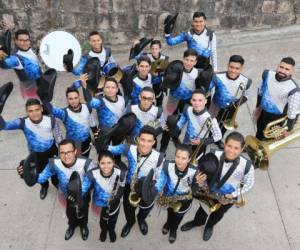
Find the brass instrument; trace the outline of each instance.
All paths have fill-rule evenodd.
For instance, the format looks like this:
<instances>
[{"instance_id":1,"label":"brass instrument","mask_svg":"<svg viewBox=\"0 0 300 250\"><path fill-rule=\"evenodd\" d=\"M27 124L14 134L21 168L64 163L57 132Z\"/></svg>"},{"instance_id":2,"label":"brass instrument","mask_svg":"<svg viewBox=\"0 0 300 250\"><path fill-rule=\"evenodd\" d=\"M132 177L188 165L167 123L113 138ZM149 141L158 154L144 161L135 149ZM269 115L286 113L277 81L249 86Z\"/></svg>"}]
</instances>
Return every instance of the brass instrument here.
<instances>
[{"instance_id":1,"label":"brass instrument","mask_svg":"<svg viewBox=\"0 0 300 250\"><path fill-rule=\"evenodd\" d=\"M162 194L159 195L157 199L157 201L158 205L164 207L168 207L172 208L174 212L178 212L181 208L182 204L181 201L184 200L190 200L193 198L192 193L192 192L187 193L189 194L182 195L178 195L166 196Z\"/></svg>"},{"instance_id":2,"label":"brass instrument","mask_svg":"<svg viewBox=\"0 0 300 250\"><path fill-rule=\"evenodd\" d=\"M198 138L201 134L206 126L207 128L207 130L200 142L197 146L195 150L192 152L191 157L190 163L195 166L196 166L198 161L197 158L199 152L203 145L203 140L207 138L209 134L210 130L212 126L212 118L210 117L208 117L204 123L201 129L196 138Z\"/></svg>"},{"instance_id":3,"label":"brass instrument","mask_svg":"<svg viewBox=\"0 0 300 250\"><path fill-rule=\"evenodd\" d=\"M238 125L236 121L237 114L239 109L241 105L242 100L246 90L246 85L242 82L241 82L236 92L235 97L236 99L238 96L240 91L242 91L241 94L241 98L240 96L239 100L237 104L234 103L232 104L235 109L235 110L231 118L227 118L228 114L228 112L224 120L222 118L221 121L223 120L223 122L222 126L228 130L232 130L237 129Z\"/></svg>"},{"instance_id":4,"label":"brass instrument","mask_svg":"<svg viewBox=\"0 0 300 250\"><path fill-rule=\"evenodd\" d=\"M133 207L137 207L139 204L141 200L141 196L140 198L135 191L135 186L138 180L138 173L137 170L133 176L131 183L130 190L131 188L131 191L129 195L129 202Z\"/></svg>"},{"instance_id":5,"label":"brass instrument","mask_svg":"<svg viewBox=\"0 0 300 250\"><path fill-rule=\"evenodd\" d=\"M283 137L283 133L289 129L284 125L279 124L284 124L287 119L287 116L284 117L269 123L266 127L264 131L264 136L270 140L264 141L259 141L255 136L248 135L245 140L245 149L249 155L254 165L262 170L267 170L269 166L269 159L272 154L281 148L292 142L300 137L300 124L298 119L290 135ZM300 115L300 110L296 113Z\"/></svg>"},{"instance_id":6,"label":"brass instrument","mask_svg":"<svg viewBox=\"0 0 300 250\"><path fill-rule=\"evenodd\" d=\"M168 59L160 59L153 61L151 64L150 74L151 73L158 74L165 71L165 70L169 63Z\"/></svg>"}]
</instances>

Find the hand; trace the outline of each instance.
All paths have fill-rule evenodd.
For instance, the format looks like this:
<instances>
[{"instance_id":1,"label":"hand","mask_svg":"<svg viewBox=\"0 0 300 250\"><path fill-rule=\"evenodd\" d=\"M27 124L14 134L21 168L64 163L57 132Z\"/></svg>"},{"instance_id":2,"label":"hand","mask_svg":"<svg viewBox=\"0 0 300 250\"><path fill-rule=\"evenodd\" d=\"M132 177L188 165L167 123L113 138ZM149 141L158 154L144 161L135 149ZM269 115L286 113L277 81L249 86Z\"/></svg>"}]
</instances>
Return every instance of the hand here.
<instances>
[{"instance_id":1,"label":"hand","mask_svg":"<svg viewBox=\"0 0 300 250\"><path fill-rule=\"evenodd\" d=\"M289 131L284 131L282 135L283 135L284 138L290 135L292 133Z\"/></svg>"},{"instance_id":2,"label":"hand","mask_svg":"<svg viewBox=\"0 0 300 250\"><path fill-rule=\"evenodd\" d=\"M198 174L197 173L196 180L199 185L202 185L206 180L207 179L207 175L201 172Z\"/></svg>"},{"instance_id":3,"label":"hand","mask_svg":"<svg viewBox=\"0 0 300 250\"><path fill-rule=\"evenodd\" d=\"M260 107L256 107L258 108L255 108L254 112L253 110L252 119L255 121L257 121L260 116L261 112L262 111Z\"/></svg>"},{"instance_id":4,"label":"hand","mask_svg":"<svg viewBox=\"0 0 300 250\"><path fill-rule=\"evenodd\" d=\"M192 145L199 145L201 141L200 139L192 139L191 142Z\"/></svg>"},{"instance_id":5,"label":"hand","mask_svg":"<svg viewBox=\"0 0 300 250\"><path fill-rule=\"evenodd\" d=\"M75 203L75 197L73 195L69 195L67 198L67 200L73 203L74 201Z\"/></svg>"},{"instance_id":6,"label":"hand","mask_svg":"<svg viewBox=\"0 0 300 250\"><path fill-rule=\"evenodd\" d=\"M0 61L4 60L7 56L7 55L3 50L2 51L0 47Z\"/></svg>"},{"instance_id":7,"label":"hand","mask_svg":"<svg viewBox=\"0 0 300 250\"><path fill-rule=\"evenodd\" d=\"M22 179L23 177L24 169L23 165L24 161L21 161L20 165L16 168L17 172L20 176Z\"/></svg>"},{"instance_id":8,"label":"hand","mask_svg":"<svg viewBox=\"0 0 300 250\"><path fill-rule=\"evenodd\" d=\"M87 86L88 74L86 73L81 75L80 74L80 79L82 83L82 87L86 88Z\"/></svg>"},{"instance_id":9,"label":"hand","mask_svg":"<svg viewBox=\"0 0 300 250\"><path fill-rule=\"evenodd\" d=\"M166 124L166 127L165 125L163 129L167 131L169 131L170 130Z\"/></svg>"},{"instance_id":10,"label":"hand","mask_svg":"<svg viewBox=\"0 0 300 250\"><path fill-rule=\"evenodd\" d=\"M141 42L139 40L135 40L133 43L132 47L134 47Z\"/></svg>"}]
</instances>

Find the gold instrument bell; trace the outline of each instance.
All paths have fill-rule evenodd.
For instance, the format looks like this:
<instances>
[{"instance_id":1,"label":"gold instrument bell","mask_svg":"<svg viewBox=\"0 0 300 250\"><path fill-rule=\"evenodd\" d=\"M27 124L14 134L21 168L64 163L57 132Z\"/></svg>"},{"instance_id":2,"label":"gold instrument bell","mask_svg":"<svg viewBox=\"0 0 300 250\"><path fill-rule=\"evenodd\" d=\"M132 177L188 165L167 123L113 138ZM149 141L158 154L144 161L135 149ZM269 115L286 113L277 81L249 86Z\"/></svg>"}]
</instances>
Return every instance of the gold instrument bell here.
<instances>
[{"instance_id":1,"label":"gold instrument bell","mask_svg":"<svg viewBox=\"0 0 300 250\"><path fill-rule=\"evenodd\" d=\"M269 166L269 159L272 154L281 148L284 147L300 137L300 124L298 120L295 124L293 129L287 137L283 137L283 133L289 129L285 125L287 121L287 116L284 117L269 123L266 127L264 131L263 130L264 136L269 140L263 141L259 141L255 136L248 135L245 140L245 149L249 155L254 165L262 170L267 170ZM300 109L297 113L297 115L300 114Z\"/></svg>"},{"instance_id":2,"label":"gold instrument bell","mask_svg":"<svg viewBox=\"0 0 300 250\"><path fill-rule=\"evenodd\" d=\"M151 66L150 73L154 73L157 74L165 71L165 70L169 63L168 59L160 59L153 61L151 64Z\"/></svg>"}]
</instances>

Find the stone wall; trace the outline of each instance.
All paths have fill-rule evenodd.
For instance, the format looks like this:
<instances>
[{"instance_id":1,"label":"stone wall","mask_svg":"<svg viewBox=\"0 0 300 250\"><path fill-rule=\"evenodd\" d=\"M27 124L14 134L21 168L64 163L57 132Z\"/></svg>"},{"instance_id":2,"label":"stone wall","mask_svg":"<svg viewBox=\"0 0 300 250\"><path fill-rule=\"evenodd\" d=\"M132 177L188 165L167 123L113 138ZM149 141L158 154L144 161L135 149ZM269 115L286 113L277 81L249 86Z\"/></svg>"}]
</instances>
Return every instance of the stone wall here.
<instances>
[{"instance_id":1,"label":"stone wall","mask_svg":"<svg viewBox=\"0 0 300 250\"><path fill-rule=\"evenodd\" d=\"M103 35L106 43L116 47L115 45L124 45L132 42L132 40L145 35L149 36L160 37L163 35L162 26L164 18L170 13L180 12L177 20L176 27L177 31L189 29L190 24L190 20L194 11L204 11L208 18L208 23L211 28L218 31L232 29L245 30L275 27L292 24L300 22L300 0L187 0L182 0L178 1L174 0L0 0L0 21L7 23L15 30L19 28L26 28L31 31L34 44L48 32L52 30L65 30L74 33L84 46L86 45L85 39L88 32L95 29L100 31Z\"/></svg>"}]
</instances>

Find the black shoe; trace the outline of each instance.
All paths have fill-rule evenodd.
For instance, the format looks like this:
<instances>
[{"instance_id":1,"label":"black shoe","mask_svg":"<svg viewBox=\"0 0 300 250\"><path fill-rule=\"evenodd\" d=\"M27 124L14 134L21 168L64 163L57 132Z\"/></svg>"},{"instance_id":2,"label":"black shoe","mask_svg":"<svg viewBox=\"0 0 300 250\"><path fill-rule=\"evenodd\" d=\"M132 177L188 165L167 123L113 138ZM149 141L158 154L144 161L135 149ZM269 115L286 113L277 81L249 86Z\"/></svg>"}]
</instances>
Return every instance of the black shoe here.
<instances>
[{"instance_id":1,"label":"black shoe","mask_svg":"<svg viewBox=\"0 0 300 250\"><path fill-rule=\"evenodd\" d=\"M103 242L106 240L107 234L107 230L101 230L101 231L100 235L99 240Z\"/></svg>"},{"instance_id":2,"label":"black shoe","mask_svg":"<svg viewBox=\"0 0 300 250\"><path fill-rule=\"evenodd\" d=\"M169 235L169 241L171 244L175 242L177 237L177 231L175 230L170 230Z\"/></svg>"},{"instance_id":3,"label":"black shoe","mask_svg":"<svg viewBox=\"0 0 300 250\"><path fill-rule=\"evenodd\" d=\"M163 227L162 230L162 234L165 235L169 232L170 228L168 224L166 223L168 222L166 222Z\"/></svg>"},{"instance_id":4,"label":"black shoe","mask_svg":"<svg viewBox=\"0 0 300 250\"><path fill-rule=\"evenodd\" d=\"M48 187L41 187L40 194L40 199L42 200L46 198L47 194Z\"/></svg>"},{"instance_id":5,"label":"black shoe","mask_svg":"<svg viewBox=\"0 0 300 250\"><path fill-rule=\"evenodd\" d=\"M115 242L117 237L115 231L116 230L110 229L109 230L109 234L110 240L111 242Z\"/></svg>"},{"instance_id":6,"label":"black shoe","mask_svg":"<svg viewBox=\"0 0 300 250\"><path fill-rule=\"evenodd\" d=\"M82 240L86 241L88 238L89 234L89 230L87 226L83 226L85 227L80 227L80 229Z\"/></svg>"},{"instance_id":7,"label":"black shoe","mask_svg":"<svg viewBox=\"0 0 300 250\"><path fill-rule=\"evenodd\" d=\"M148 231L148 226L146 221L144 220L140 221L138 221L139 226L140 230L143 235L147 235Z\"/></svg>"},{"instance_id":8,"label":"black shoe","mask_svg":"<svg viewBox=\"0 0 300 250\"><path fill-rule=\"evenodd\" d=\"M213 227L208 227L206 226L204 230L203 236L203 240L206 241L208 241L211 237L213 233Z\"/></svg>"},{"instance_id":9,"label":"black shoe","mask_svg":"<svg viewBox=\"0 0 300 250\"><path fill-rule=\"evenodd\" d=\"M181 231L188 231L197 226L194 222L195 221L190 221L186 223L181 226Z\"/></svg>"},{"instance_id":10,"label":"black shoe","mask_svg":"<svg viewBox=\"0 0 300 250\"><path fill-rule=\"evenodd\" d=\"M69 227L66 231L65 236L65 240L69 240L73 235L75 230L75 228Z\"/></svg>"},{"instance_id":11,"label":"black shoe","mask_svg":"<svg viewBox=\"0 0 300 250\"><path fill-rule=\"evenodd\" d=\"M126 223L122 230L121 235L122 238L126 237L130 232L130 231L132 227L133 226L128 223Z\"/></svg>"}]
</instances>

